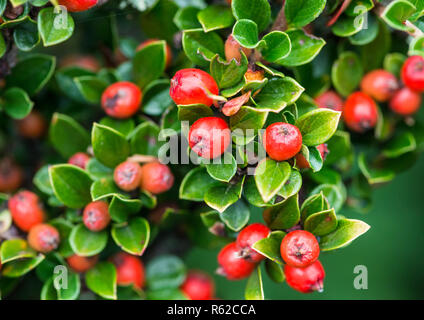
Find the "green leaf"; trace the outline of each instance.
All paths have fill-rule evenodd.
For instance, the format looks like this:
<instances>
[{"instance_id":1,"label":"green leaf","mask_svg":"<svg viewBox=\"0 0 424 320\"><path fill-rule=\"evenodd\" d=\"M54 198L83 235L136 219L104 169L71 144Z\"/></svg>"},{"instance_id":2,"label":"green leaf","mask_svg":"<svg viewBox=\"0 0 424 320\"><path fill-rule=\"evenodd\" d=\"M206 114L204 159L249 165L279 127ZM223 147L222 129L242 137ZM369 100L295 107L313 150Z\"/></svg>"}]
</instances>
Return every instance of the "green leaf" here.
<instances>
[{"instance_id":1,"label":"green leaf","mask_svg":"<svg viewBox=\"0 0 424 320\"><path fill-rule=\"evenodd\" d=\"M181 121L188 121L192 123L201 118L212 116L213 116L213 110L209 107L205 105L201 104L195 104L191 105L179 105L178 108L178 120Z\"/></svg>"},{"instance_id":2,"label":"green leaf","mask_svg":"<svg viewBox=\"0 0 424 320\"><path fill-rule=\"evenodd\" d=\"M169 80L157 80L152 82L149 86L145 88L144 93L142 105L142 109L145 114L153 116L157 116L162 115L169 106L173 104L172 100L169 94L170 84Z\"/></svg>"},{"instance_id":3,"label":"green leaf","mask_svg":"<svg viewBox=\"0 0 424 320\"><path fill-rule=\"evenodd\" d=\"M129 215L133 215L139 212L142 206L142 201L138 199L128 199L123 197L119 195L114 195L110 203L109 208L109 213L111 217L115 222L121 223L127 221Z\"/></svg>"},{"instance_id":4,"label":"green leaf","mask_svg":"<svg viewBox=\"0 0 424 320\"><path fill-rule=\"evenodd\" d=\"M263 213L263 217L269 227L273 230L279 230L292 228L294 226L299 222L300 218L300 214L298 202L298 195L297 193L292 196L281 202L273 206L266 209Z\"/></svg>"},{"instance_id":5,"label":"green leaf","mask_svg":"<svg viewBox=\"0 0 424 320\"><path fill-rule=\"evenodd\" d=\"M128 142L122 134L115 130L111 128L101 125L97 123L94 123L92 131L92 145L94 154L97 159L103 164L108 167L112 168L125 161L129 155L130 151L130 146Z\"/></svg>"},{"instance_id":6,"label":"green leaf","mask_svg":"<svg viewBox=\"0 0 424 320\"><path fill-rule=\"evenodd\" d=\"M305 220L304 225L304 229L312 233L317 236L323 236L333 231L337 228L337 218L334 209L318 212L311 215Z\"/></svg>"},{"instance_id":7,"label":"green leaf","mask_svg":"<svg viewBox=\"0 0 424 320\"><path fill-rule=\"evenodd\" d=\"M162 255L151 260L148 264L146 268L146 279L147 285L150 290L161 290L166 289L177 288L184 282L186 275L186 269L184 264L181 259L175 256L169 255Z\"/></svg>"},{"instance_id":8,"label":"green leaf","mask_svg":"<svg viewBox=\"0 0 424 320\"><path fill-rule=\"evenodd\" d=\"M30 99L27 93L23 90L19 88L14 87L5 91L3 95L2 100L0 100L0 105L5 111L8 115L15 119L22 119L26 117L31 111L33 107L34 103Z\"/></svg>"},{"instance_id":9,"label":"green leaf","mask_svg":"<svg viewBox=\"0 0 424 320\"><path fill-rule=\"evenodd\" d=\"M21 277L37 267L45 258L45 256L41 254L39 254L39 255L33 258L27 258L21 259L14 261L12 261L3 266L2 267L2 275L6 277L16 278Z\"/></svg>"},{"instance_id":10,"label":"green leaf","mask_svg":"<svg viewBox=\"0 0 424 320\"><path fill-rule=\"evenodd\" d=\"M50 182L49 172L48 171L49 167L47 164L38 170L33 179L34 184L39 190L48 195L52 195L54 194L52 186Z\"/></svg>"},{"instance_id":11,"label":"green leaf","mask_svg":"<svg viewBox=\"0 0 424 320\"><path fill-rule=\"evenodd\" d=\"M271 280L277 283L281 283L284 282L285 278L284 269L283 271L283 266L270 260L266 260L265 263L265 268L268 275Z\"/></svg>"},{"instance_id":12,"label":"green leaf","mask_svg":"<svg viewBox=\"0 0 424 320\"><path fill-rule=\"evenodd\" d=\"M72 230L73 226L73 224L67 220L66 220L62 218L56 218L54 219L49 221L49 223L57 229L60 235L60 239L61 239L59 246L57 250L63 257L68 257L72 255L73 255L73 251L70 245L69 240L69 236Z\"/></svg>"},{"instance_id":13,"label":"green leaf","mask_svg":"<svg viewBox=\"0 0 424 320\"><path fill-rule=\"evenodd\" d=\"M264 44L261 48L261 52L264 59L270 62L275 62L285 58L290 54L291 50L291 42L289 37L287 33L279 31L272 31L263 37Z\"/></svg>"},{"instance_id":14,"label":"green leaf","mask_svg":"<svg viewBox=\"0 0 424 320\"><path fill-rule=\"evenodd\" d=\"M20 239L10 239L12 240L7 240L2 243L0 253L1 260L2 264L4 264L12 261L17 260L24 258L32 258L36 257L37 253L28 245L27 241Z\"/></svg>"},{"instance_id":15,"label":"green leaf","mask_svg":"<svg viewBox=\"0 0 424 320\"><path fill-rule=\"evenodd\" d=\"M202 167L197 167L188 172L182 181L180 186L179 195L180 199L195 201L203 201L206 192L211 186L216 185L220 185L220 183L213 179L207 172L206 168Z\"/></svg>"},{"instance_id":16,"label":"green leaf","mask_svg":"<svg viewBox=\"0 0 424 320\"><path fill-rule=\"evenodd\" d=\"M257 110L267 112L273 112L278 113L282 111L286 106L291 104L295 102L300 96L304 90L304 88L292 78L288 77L282 78L279 77L270 79L266 85L254 99L255 104Z\"/></svg>"},{"instance_id":17,"label":"green leaf","mask_svg":"<svg viewBox=\"0 0 424 320\"><path fill-rule=\"evenodd\" d=\"M200 28L202 27L197 18L197 15L200 11L200 9L193 6L186 6L188 7L180 8L178 11L175 15L173 20L180 30L195 29Z\"/></svg>"},{"instance_id":18,"label":"green leaf","mask_svg":"<svg viewBox=\"0 0 424 320\"><path fill-rule=\"evenodd\" d=\"M294 170L291 170L290 176L289 178L283 186L278 192L278 195L284 198L288 198L299 192L300 189L302 185L302 176L299 171L292 169Z\"/></svg>"},{"instance_id":19,"label":"green leaf","mask_svg":"<svg viewBox=\"0 0 424 320\"><path fill-rule=\"evenodd\" d=\"M4 38L2 34L0 34L0 58L3 57L6 52L7 48L6 49L6 44Z\"/></svg>"},{"instance_id":20,"label":"green leaf","mask_svg":"<svg viewBox=\"0 0 424 320\"><path fill-rule=\"evenodd\" d=\"M113 129L119 132L126 137L130 135L130 134L135 128L135 124L134 120L130 118L128 119L117 119L110 117L105 117L100 120L100 124Z\"/></svg>"},{"instance_id":21,"label":"green leaf","mask_svg":"<svg viewBox=\"0 0 424 320\"><path fill-rule=\"evenodd\" d=\"M184 51L188 58L194 63L200 66L205 67L209 67L209 61L205 60L204 56L208 59L212 59L217 53L222 57L224 57L224 44L220 36L214 32L210 32L206 33L201 29L193 29L191 30L186 30L183 32L182 43Z\"/></svg>"},{"instance_id":22,"label":"green leaf","mask_svg":"<svg viewBox=\"0 0 424 320\"><path fill-rule=\"evenodd\" d=\"M358 86L361 80L363 75L363 71L361 63L356 53L350 52L343 52L340 56L334 63L332 67L331 76L333 84L338 92L343 96L347 96L353 92Z\"/></svg>"},{"instance_id":23,"label":"green leaf","mask_svg":"<svg viewBox=\"0 0 424 320\"><path fill-rule=\"evenodd\" d=\"M159 150L163 143L158 140L159 135L160 131L159 127L155 123L148 121L146 121L137 126L133 132L129 135L131 150L131 154L150 155L157 157Z\"/></svg>"},{"instance_id":24,"label":"green leaf","mask_svg":"<svg viewBox=\"0 0 424 320\"><path fill-rule=\"evenodd\" d=\"M235 203L240 199L242 191L244 180L244 176L238 183L234 184L221 183L220 185L210 187L206 192L204 196L204 200L207 205L221 213L225 211L228 207Z\"/></svg>"},{"instance_id":25,"label":"green leaf","mask_svg":"<svg viewBox=\"0 0 424 320\"><path fill-rule=\"evenodd\" d=\"M267 112L262 112L252 107L246 106L242 106L240 110L234 115L230 117L230 127L233 134L237 134L239 132L241 136L246 136L246 130L257 130L262 129L266 121L268 114Z\"/></svg>"},{"instance_id":26,"label":"green leaf","mask_svg":"<svg viewBox=\"0 0 424 320\"><path fill-rule=\"evenodd\" d=\"M90 189L92 181L86 172L80 168L73 165L65 164L51 166L49 169L50 180L54 193L59 200L68 207L77 209L83 207L91 201L90 193Z\"/></svg>"},{"instance_id":27,"label":"green leaf","mask_svg":"<svg viewBox=\"0 0 424 320\"><path fill-rule=\"evenodd\" d=\"M321 251L328 251L340 248L345 246L349 244L354 240L369 230L370 226L364 222L359 220L349 219L342 219L338 221L338 225L336 230L325 236L320 239L320 245Z\"/></svg>"},{"instance_id":28,"label":"green leaf","mask_svg":"<svg viewBox=\"0 0 424 320\"><path fill-rule=\"evenodd\" d=\"M287 0L285 6L285 14L288 25L292 27L296 27L300 28L305 26L317 18L321 13L324 9L326 2L325 0Z\"/></svg>"},{"instance_id":29,"label":"green leaf","mask_svg":"<svg viewBox=\"0 0 424 320\"><path fill-rule=\"evenodd\" d=\"M248 202L256 207L266 207L271 206L273 205L275 201L275 197L273 197L270 201L266 202L264 202L261 195L258 190L254 177L247 177L246 180L243 190L244 197L246 198Z\"/></svg>"},{"instance_id":30,"label":"green leaf","mask_svg":"<svg viewBox=\"0 0 424 320\"><path fill-rule=\"evenodd\" d=\"M247 70L248 66L248 61L245 55L241 53L242 58L240 63L233 59L229 62L223 61L219 58L219 55L215 55L211 61L210 69L210 73L217 83L219 88L223 89L228 88L234 86L240 82L243 78Z\"/></svg>"},{"instance_id":31,"label":"green leaf","mask_svg":"<svg viewBox=\"0 0 424 320\"><path fill-rule=\"evenodd\" d=\"M116 287L117 276L115 267L112 263L108 262L100 262L93 268L87 271L86 275L85 275L87 287L92 291L104 298L109 299L117 299L117 285Z\"/></svg>"},{"instance_id":32,"label":"green leaf","mask_svg":"<svg viewBox=\"0 0 424 320\"><path fill-rule=\"evenodd\" d=\"M79 297L81 285L80 280L80 276L76 273L71 272L69 273L68 274L67 285L66 287L60 286L61 287L57 289L57 296L59 300L75 300Z\"/></svg>"},{"instance_id":33,"label":"green leaf","mask_svg":"<svg viewBox=\"0 0 424 320\"><path fill-rule=\"evenodd\" d=\"M269 202L278 192L290 177L291 169L290 165L286 162L277 162L271 159L267 158L260 161L256 169L255 176L255 180L258 190L261 195L264 202Z\"/></svg>"},{"instance_id":34,"label":"green leaf","mask_svg":"<svg viewBox=\"0 0 424 320\"><path fill-rule=\"evenodd\" d=\"M379 29L379 25L377 19L372 15L368 14L367 19L368 17L367 24L367 28L364 28L360 31L352 36L349 37L349 41L354 45L364 45L369 43L373 41L377 37Z\"/></svg>"},{"instance_id":35,"label":"green leaf","mask_svg":"<svg viewBox=\"0 0 424 320\"><path fill-rule=\"evenodd\" d=\"M378 169L370 167L369 166L366 162L366 158L364 153L361 153L358 157L358 164L359 168L364 176L365 176L369 184L371 185L389 182L389 181L393 180L395 176L395 172L393 170L384 168Z\"/></svg>"},{"instance_id":36,"label":"green leaf","mask_svg":"<svg viewBox=\"0 0 424 320\"><path fill-rule=\"evenodd\" d=\"M112 169L107 167L102 164L95 158L91 158L88 162L86 168L86 170L92 180L98 180L104 178L109 178L113 177L113 171Z\"/></svg>"},{"instance_id":37,"label":"green leaf","mask_svg":"<svg viewBox=\"0 0 424 320\"><path fill-rule=\"evenodd\" d=\"M400 156L406 153L416 150L417 146L416 141L414 135L410 132L405 132L399 135L398 135L390 141L383 151L383 155L388 158L395 158Z\"/></svg>"},{"instance_id":38,"label":"green leaf","mask_svg":"<svg viewBox=\"0 0 424 320\"><path fill-rule=\"evenodd\" d=\"M216 180L224 182L229 182L234 176L237 170L237 163L235 159L232 154L228 153L224 153L223 158L217 158L219 161L215 159L212 160L211 163L206 165L206 169L210 176Z\"/></svg>"},{"instance_id":39,"label":"green leaf","mask_svg":"<svg viewBox=\"0 0 424 320\"><path fill-rule=\"evenodd\" d=\"M30 18L17 26L13 34L13 36L16 46L22 51L30 51L36 47L40 41L40 36L37 27L37 23ZM1 57L1 52L0 55Z\"/></svg>"},{"instance_id":40,"label":"green leaf","mask_svg":"<svg viewBox=\"0 0 424 320\"><path fill-rule=\"evenodd\" d=\"M101 79L96 76L82 76L74 78L75 83L77 87L80 91L83 97L89 102L95 104L100 104L101 98L104 91L107 88L108 84L107 82Z\"/></svg>"},{"instance_id":41,"label":"green leaf","mask_svg":"<svg viewBox=\"0 0 424 320\"><path fill-rule=\"evenodd\" d=\"M385 70L390 72L397 77L401 77L400 76L401 69L407 57L403 54L394 52L396 53L391 53L386 55L383 62Z\"/></svg>"},{"instance_id":42,"label":"green leaf","mask_svg":"<svg viewBox=\"0 0 424 320\"><path fill-rule=\"evenodd\" d=\"M149 241L150 235L150 228L149 224L146 219L138 217L131 220L127 224L121 225L113 225L111 233L112 237L118 246L123 250L131 254L141 256L144 252L146 248Z\"/></svg>"},{"instance_id":43,"label":"green leaf","mask_svg":"<svg viewBox=\"0 0 424 320\"><path fill-rule=\"evenodd\" d=\"M97 180L91 185L90 192L93 201L97 201L103 199L119 195L123 196L122 191L117 187L112 178L102 178L98 180Z\"/></svg>"},{"instance_id":44,"label":"green leaf","mask_svg":"<svg viewBox=\"0 0 424 320\"><path fill-rule=\"evenodd\" d=\"M248 207L243 200L239 200L230 206L221 213L219 214L220 218L226 225L230 229L236 232L240 231L248 222L250 217L250 212Z\"/></svg>"},{"instance_id":45,"label":"green leaf","mask_svg":"<svg viewBox=\"0 0 424 320\"><path fill-rule=\"evenodd\" d=\"M344 194L343 194L341 189L340 186L336 185L326 184L323 184L319 185L311 191L311 195L316 194L322 192L325 197L328 201L330 208L334 208L336 212L340 210L344 204L345 198Z\"/></svg>"},{"instance_id":46,"label":"green leaf","mask_svg":"<svg viewBox=\"0 0 424 320\"><path fill-rule=\"evenodd\" d=\"M337 21L331 28L334 34L340 37L348 37L353 36L365 28L364 27L366 14L363 13L356 16L352 16L342 15Z\"/></svg>"},{"instance_id":47,"label":"green leaf","mask_svg":"<svg viewBox=\"0 0 424 320\"><path fill-rule=\"evenodd\" d=\"M74 253L80 256L86 257L95 255L103 251L107 243L108 238L108 234L106 230L95 232L91 231L84 226L84 224L79 224L73 228L70 234L69 239L70 244Z\"/></svg>"},{"instance_id":48,"label":"green leaf","mask_svg":"<svg viewBox=\"0 0 424 320\"><path fill-rule=\"evenodd\" d=\"M65 41L70 38L73 33L75 25L72 16L66 12L55 12L55 8L49 7L41 10L38 14L38 29L44 45L46 47L55 45Z\"/></svg>"},{"instance_id":49,"label":"green leaf","mask_svg":"<svg viewBox=\"0 0 424 320\"><path fill-rule=\"evenodd\" d=\"M327 201L327 200L322 192L320 192L320 193L312 195L306 199L303 203L301 207L301 219L304 223L308 217L313 214L324 211L329 209L328 207L329 205Z\"/></svg>"},{"instance_id":50,"label":"green leaf","mask_svg":"<svg viewBox=\"0 0 424 320\"><path fill-rule=\"evenodd\" d=\"M163 73L165 69L166 61L166 41L158 41L147 45L143 48L137 51L134 57L132 62L133 66L133 76L135 81L139 87L144 88L150 83L155 80L159 78Z\"/></svg>"},{"instance_id":51,"label":"green leaf","mask_svg":"<svg viewBox=\"0 0 424 320\"><path fill-rule=\"evenodd\" d=\"M41 54L32 55L20 60L16 66L12 69L12 73L6 78L7 87L18 87L26 91L30 97L32 96L40 91L48 82L53 75L56 64L55 57Z\"/></svg>"},{"instance_id":52,"label":"green leaf","mask_svg":"<svg viewBox=\"0 0 424 320\"><path fill-rule=\"evenodd\" d=\"M2 210L0 213L0 234L2 234L9 229L12 224L12 219L11 214L9 210ZM0 260L1 258L1 253L0 255ZM7 201L7 198L6 199Z\"/></svg>"},{"instance_id":53,"label":"green leaf","mask_svg":"<svg viewBox=\"0 0 424 320\"><path fill-rule=\"evenodd\" d=\"M411 31L411 28L404 24L415 12L416 8L410 1L404 0L395 0L385 7L385 9L381 15L381 18L392 28L404 31Z\"/></svg>"},{"instance_id":54,"label":"green leaf","mask_svg":"<svg viewBox=\"0 0 424 320\"><path fill-rule=\"evenodd\" d=\"M253 270L253 272L248 279L245 291L245 299L248 300L264 300L263 284L262 281L261 270L259 266L258 266L254 272Z\"/></svg>"},{"instance_id":55,"label":"green leaf","mask_svg":"<svg viewBox=\"0 0 424 320\"><path fill-rule=\"evenodd\" d=\"M237 21L233 28L232 34L238 43L243 47L252 49L257 47L259 45L258 30L257 24L254 21L246 19L242 19Z\"/></svg>"},{"instance_id":56,"label":"green leaf","mask_svg":"<svg viewBox=\"0 0 424 320\"><path fill-rule=\"evenodd\" d=\"M341 114L341 112L334 111L330 109L320 108L309 112L303 115L296 121L296 125L299 129L302 134L302 139L303 143L307 146L316 146L326 142L331 138L336 131L339 121Z\"/></svg>"},{"instance_id":57,"label":"green leaf","mask_svg":"<svg viewBox=\"0 0 424 320\"><path fill-rule=\"evenodd\" d=\"M252 245L252 249L261 254L275 263L280 265L284 265L284 262L281 257L280 249L281 243L286 234L285 232L281 231L272 231L267 238L262 239L258 241Z\"/></svg>"},{"instance_id":58,"label":"green leaf","mask_svg":"<svg viewBox=\"0 0 424 320\"><path fill-rule=\"evenodd\" d=\"M73 155L78 152L85 152L90 144L90 137L88 132L72 118L64 114L54 113L52 118L50 127L49 132L49 139L53 146L64 158L68 159Z\"/></svg>"},{"instance_id":59,"label":"green leaf","mask_svg":"<svg viewBox=\"0 0 424 320\"><path fill-rule=\"evenodd\" d=\"M269 2L266 0L252 0L248 1L242 0L233 0L231 5L233 14L237 20L246 19L250 19L256 23L260 32L266 29L270 22L271 18L271 10Z\"/></svg>"},{"instance_id":60,"label":"green leaf","mask_svg":"<svg viewBox=\"0 0 424 320\"><path fill-rule=\"evenodd\" d=\"M40 299L43 300L57 300L58 298L56 289L55 289L53 281L54 279L55 278L51 277L49 279L45 281L43 286L41 290Z\"/></svg>"},{"instance_id":61,"label":"green leaf","mask_svg":"<svg viewBox=\"0 0 424 320\"><path fill-rule=\"evenodd\" d=\"M231 11L228 6L220 5L211 5L200 11L197 15L199 21L204 31L207 32L232 26L234 19Z\"/></svg>"}]
</instances>

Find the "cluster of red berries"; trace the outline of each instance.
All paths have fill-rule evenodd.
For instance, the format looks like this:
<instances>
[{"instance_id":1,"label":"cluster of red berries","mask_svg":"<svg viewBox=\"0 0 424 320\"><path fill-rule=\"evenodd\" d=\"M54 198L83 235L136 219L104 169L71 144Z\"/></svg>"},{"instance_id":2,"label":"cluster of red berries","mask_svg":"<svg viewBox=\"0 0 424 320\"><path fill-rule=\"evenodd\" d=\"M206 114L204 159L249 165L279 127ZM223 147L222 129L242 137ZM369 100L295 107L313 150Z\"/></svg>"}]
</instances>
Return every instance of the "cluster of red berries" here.
<instances>
[{"instance_id":1,"label":"cluster of red berries","mask_svg":"<svg viewBox=\"0 0 424 320\"><path fill-rule=\"evenodd\" d=\"M334 91L327 91L315 99L319 107L342 111L345 124L352 130L356 132L361 133L376 126L379 115L376 101L380 103L388 103L389 108L395 113L404 117L411 116L419 110L422 101L421 94L424 90L424 58L420 56L411 56L404 62L401 72L401 84L398 80L392 73L381 69L371 71L364 76L361 82L361 91L355 92L350 95L345 102Z\"/></svg>"},{"instance_id":2,"label":"cluster of red berries","mask_svg":"<svg viewBox=\"0 0 424 320\"><path fill-rule=\"evenodd\" d=\"M283 239L281 243L280 250L281 256L285 262L284 271L287 283L294 289L303 293L307 293L315 291L322 291L325 274L322 264L318 260L320 251L318 242L313 234L307 231L301 230L296 230L287 234ZM243 279L249 276L255 268L258 263L266 257L255 251L252 247L256 242L269 236L271 230L263 224L255 223L244 228L239 234L236 241L225 246L220 252L218 256L218 262L220 266L218 272L231 280L236 280Z\"/></svg>"}]
</instances>

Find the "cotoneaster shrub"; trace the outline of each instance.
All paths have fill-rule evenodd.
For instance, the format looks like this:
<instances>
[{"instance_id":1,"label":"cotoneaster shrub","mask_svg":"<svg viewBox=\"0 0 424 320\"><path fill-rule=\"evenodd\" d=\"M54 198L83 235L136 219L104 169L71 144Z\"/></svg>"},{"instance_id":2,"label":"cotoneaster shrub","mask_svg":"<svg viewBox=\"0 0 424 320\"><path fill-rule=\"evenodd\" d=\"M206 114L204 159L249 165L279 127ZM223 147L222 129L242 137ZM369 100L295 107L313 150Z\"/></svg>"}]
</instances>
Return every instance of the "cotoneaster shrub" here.
<instances>
[{"instance_id":1,"label":"cotoneaster shrub","mask_svg":"<svg viewBox=\"0 0 424 320\"><path fill-rule=\"evenodd\" d=\"M2 203L0 218L1 295L7 298L22 281L42 281L41 299L215 299L215 286L210 276L199 270L187 270L180 255L193 245L221 249L216 262L217 272L233 281L247 278L245 299L265 299L264 276L304 293L325 289L325 266L318 259L328 251L342 249L371 228L355 216L344 216L347 206L359 212L370 209L372 189L391 180L412 165L423 148L423 128L417 116L424 88L423 5L418 1L344 1L306 0L300 7L298 1L236 0L227 2L158 0L140 3L136 1L0 1L0 106L7 116L1 118L0 188ZM55 284L59 276L68 276L68 288ZM76 52L61 51L67 45ZM182 243L177 251L171 243ZM261 263L267 275L262 275Z\"/></svg>"}]
</instances>

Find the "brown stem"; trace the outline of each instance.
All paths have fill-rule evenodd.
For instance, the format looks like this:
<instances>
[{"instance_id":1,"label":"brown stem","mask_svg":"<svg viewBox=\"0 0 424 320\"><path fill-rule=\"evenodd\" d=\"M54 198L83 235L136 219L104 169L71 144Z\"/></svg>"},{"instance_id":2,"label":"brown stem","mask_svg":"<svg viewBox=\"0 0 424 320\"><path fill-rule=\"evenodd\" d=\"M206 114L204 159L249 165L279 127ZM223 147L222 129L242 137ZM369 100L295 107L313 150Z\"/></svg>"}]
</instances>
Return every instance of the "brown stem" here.
<instances>
[{"instance_id":1,"label":"brown stem","mask_svg":"<svg viewBox=\"0 0 424 320\"><path fill-rule=\"evenodd\" d=\"M337 21L341 15L347 8L350 5L351 1L352 0L345 0L340 7L334 16L328 21L327 26L330 27L337 22Z\"/></svg>"},{"instance_id":2,"label":"brown stem","mask_svg":"<svg viewBox=\"0 0 424 320\"><path fill-rule=\"evenodd\" d=\"M285 0L283 0L281 9L278 14L271 28L271 31L285 31L287 28L287 22L286 20L284 8L285 8Z\"/></svg>"}]
</instances>

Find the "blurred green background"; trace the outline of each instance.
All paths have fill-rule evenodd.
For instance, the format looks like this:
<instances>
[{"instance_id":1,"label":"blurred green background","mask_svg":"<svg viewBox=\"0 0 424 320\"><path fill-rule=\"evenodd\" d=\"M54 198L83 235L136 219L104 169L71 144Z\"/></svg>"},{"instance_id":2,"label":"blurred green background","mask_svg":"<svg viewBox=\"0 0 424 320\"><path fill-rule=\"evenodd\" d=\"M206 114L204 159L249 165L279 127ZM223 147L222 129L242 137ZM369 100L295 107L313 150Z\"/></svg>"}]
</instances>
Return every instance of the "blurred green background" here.
<instances>
[{"instance_id":1,"label":"blurred green background","mask_svg":"<svg viewBox=\"0 0 424 320\"><path fill-rule=\"evenodd\" d=\"M374 203L371 211L364 215L353 212L341 212L349 218L357 218L365 221L371 226L370 230L347 247L331 252L321 254L320 259L326 269L325 289L323 293L303 294L293 291L286 283L276 284L269 280L263 271L265 299L420 299L424 299L424 210L422 205L424 198L424 160L422 156L419 161L407 172L396 177L394 181L375 190L373 194ZM208 250L196 248L185 257L189 268L201 268L213 275L217 266L216 257L218 250L213 253ZM244 295L244 289L246 281L229 281L222 277L214 275L217 288L217 297L224 299L242 299ZM368 270L368 290L356 290L352 284L356 275L353 271L356 265L365 265Z\"/></svg>"}]
</instances>

